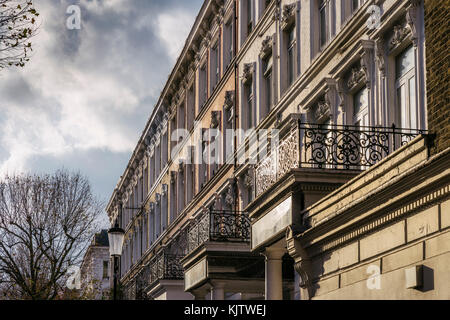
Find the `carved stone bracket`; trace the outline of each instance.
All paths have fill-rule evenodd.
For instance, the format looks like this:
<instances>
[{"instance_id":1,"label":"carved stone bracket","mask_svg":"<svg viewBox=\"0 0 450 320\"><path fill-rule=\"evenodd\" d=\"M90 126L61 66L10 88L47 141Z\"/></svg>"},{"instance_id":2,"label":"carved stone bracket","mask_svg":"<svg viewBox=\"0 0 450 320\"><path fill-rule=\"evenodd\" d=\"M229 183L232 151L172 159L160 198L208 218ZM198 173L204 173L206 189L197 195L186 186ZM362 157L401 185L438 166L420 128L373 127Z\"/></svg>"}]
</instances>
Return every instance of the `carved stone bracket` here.
<instances>
[{"instance_id":1,"label":"carved stone bracket","mask_svg":"<svg viewBox=\"0 0 450 320\"><path fill-rule=\"evenodd\" d=\"M300 280L299 287L300 285L302 299L306 300L310 300L314 295L314 290L312 282L312 266L311 261L305 249L301 245L299 240L294 238L294 233L292 227L288 227L286 233L286 238L287 250L289 254L294 260L294 267L296 271L300 276Z\"/></svg>"},{"instance_id":2,"label":"carved stone bracket","mask_svg":"<svg viewBox=\"0 0 450 320\"><path fill-rule=\"evenodd\" d=\"M365 74L365 82L367 89L371 89L372 85L371 81L372 81L373 66L373 62L374 60L373 55L375 44L373 41L369 40L364 40L362 41L363 51L361 55L361 67Z\"/></svg>"},{"instance_id":3,"label":"carved stone bracket","mask_svg":"<svg viewBox=\"0 0 450 320\"><path fill-rule=\"evenodd\" d=\"M221 116L220 111L212 111L211 114L211 128L215 129L219 127L221 119Z\"/></svg>"},{"instance_id":4,"label":"carved stone bracket","mask_svg":"<svg viewBox=\"0 0 450 320\"><path fill-rule=\"evenodd\" d=\"M228 206L232 207L234 204L235 196L234 189L233 185L230 185L227 190L225 197L225 201Z\"/></svg>"},{"instance_id":5,"label":"carved stone bracket","mask_svg":"<svg viewBox=\"0 0 450 320\"><path fill-rule=\"evenodd\" d=\"M383 37L381 37L376 40L376 59L379 71L380 71L383 77L385 77L386 73L385 72L385 41Z\"/></svg>"},{"instance_id":6,"label":"carved stone bracket","mask_svg":"<svg viewBox=\"0 0 450 320\"><path fill-rule=\"evenodd\" d=\"M244 176L243 183L245 188L249 189L249 190L254 188L254 167L252 166L251 165Z\"/></svg>"},{"instance_id":7,"label":"carved stone bracket","mask_svg":"<svg viewBox=\"0 0 450 320\"><path fill-rule=\"evenodd\" d=\"M284 29L288 27L294 22L295 22L295 15L296 7L297 7L296 3L291 3L293 4L288 4L283 6L283 9L281 21L282 25L282 29Z\"/></svg>"},{"instance_id":8,"label":"carved stone bracket","mask_svg":"<svg viewBox=\"0 0 450 320\"><path fill-rule=\"evenodd\" d=\"M411 32L411 39L415 47L417 47L418 43L418 18L420 5L421 1L419 0L411 0L410 5L407 9L406 17L407 25L408 25Z\"/></svg>"},{"instance_id":9,"label":"carved stone bracket","mask_svg":"<svg viewBox=\"0 0 450 320\"><path fill-rule=\"evenodd\" d=\"M234 107L234 91L227 91L225 95L225 101L224 106L225 110L227 113L227 121L230 122L233 120L234 114L233 105Z\"/></svg>"},{"instance_id":10,"label":"carved stone bracket","mask_svg":"<svg viewBox=\"0 0 450 320\"><path fill-rule=\"evenodd\" d=\"M348 78L347 85L349 91L350 91L360 84L362 82L366 82L366 73L362 67L358 68L359 67L353 67L350 73L349 80Z\"/></svg>"},{"instance_id":11,"label":"carved stone bracket","mask_svg":"<svg viewBox=\"0 0 450 320\"><path fill-rule=\"evenodd\" d=\"M252 63L247 63L245 64L244 64L242 80L244 84L248 82L253 78L254 68L254 64Z\"/></svg>"},{"instance_id":12,"label":"carved stone bracket","mask_svg":"<svg viewBox=\"0 0 450 320\"><path fill-rule=\"evenodd\" d=\"M389 50L391 51L397 47L405 40L408 35L410 35L411 31L410 27L407 25L396 25L395 27L394 25L393 35L389 43Z\"/></svg>"},{"instance_id":13,"label":"carved stone bracket","mask_svg":"<svg viewBox=\"0 0 450 320\"><path fill-rule=\"evenodd\" d=\"M170 174L170 183L173 184L175 183L176 179L177 172L173 171L171 171Z\"/></svg>"},{"instance_id":14,"label":"carved stone bracket","mask_svg":"<svg viewBox=\"0 0 450 320\"><path fill-rule=\"evenodd\" d=\"M162 196L164 197L168 195L168 186L167 184L163 184L162 187Z\"/></svg>"},{"instance_id":15,"label":"carved stone bracket","mask_svg":"<svg viewBox=\"0 0 450 320\"><path fill-rule=\"evenodd\" d=\"M263 60L264 59L272 53L272 43L273 39L272 36L268 36L263 40L260 52L260 56Z\"/></svg>"}]
</instances>

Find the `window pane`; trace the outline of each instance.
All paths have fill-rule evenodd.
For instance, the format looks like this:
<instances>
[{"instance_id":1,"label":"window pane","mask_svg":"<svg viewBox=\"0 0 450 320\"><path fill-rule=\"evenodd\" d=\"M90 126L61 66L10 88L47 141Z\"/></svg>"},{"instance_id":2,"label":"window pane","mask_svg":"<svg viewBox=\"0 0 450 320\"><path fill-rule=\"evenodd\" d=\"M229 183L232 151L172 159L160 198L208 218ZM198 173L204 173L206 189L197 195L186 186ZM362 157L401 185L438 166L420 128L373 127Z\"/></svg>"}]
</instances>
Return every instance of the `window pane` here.
<instances>
[{"instance_id":1,"label":"window pane","mask_svg":"<svg viewBox=\"0 0 450 320\"><path fill-rule=\"evenodd\" d=\"M367 111L366 110L368 105L368 101L367 97L368 95L367 88L364 88L355 94L354 99L354 115L358 115L359 113Z\"/></svg>"},{"instance_id":2,"label":"window pane","mask_svg":"<svg viewBox=\"0 0 450 320\"><path fill-rule=\"evenodd\" d=\"M410 128L413 129L417 129L418 125L417 121L416 100L416 92L415 81L415 77L412 77L409 81L409 100Z\"/></svg>"},{"instance_id":3,"label":"window pane","mask_svg":"<svg viewBox=\"0 0 450 320\"><path fill-rule=\"evenodd\" d=\"M406 108L406 104L405 87L403 84L402 86L398 88L397 93L398 99L398 103L400 110L400 116L401 128L405 128L409 127L409 123L407 120L407 116L408 116Z\"/></svg>"},{"instance_id":4,"label":"window pane","mask_svg":"<svg viewBox=\"0 0 450 320\"><path fill-rule=\"evenodd\" d=\"M396 73L397 79L401 77L407 73L409 71L414 68L415 65L414 52L413 46L410 46L410 47L400 54L396 59Z\"/></svg>"},{"instance_id":5,"label":"window pane","mask_svg":"<svg viewBox=\"0 0 450 320\"><path fill-rule=\"evenodd\" d=\"M326 12L325 7L322 7L320 10L320 43L322 47L325 43L326 45L327 38L326 40L327 34L326 16Z\"/></svg>"},{"instance_id":6,"label":"window pane","mask_svg":"<svg viewBox=\"0 0 450 320\"><path fill-rule=\"evenodd\" d=\"M293 48L290 48L288 52L288 85L292 84L293 80L293 71L294 59Z\"/></svg>"}]
</instances>

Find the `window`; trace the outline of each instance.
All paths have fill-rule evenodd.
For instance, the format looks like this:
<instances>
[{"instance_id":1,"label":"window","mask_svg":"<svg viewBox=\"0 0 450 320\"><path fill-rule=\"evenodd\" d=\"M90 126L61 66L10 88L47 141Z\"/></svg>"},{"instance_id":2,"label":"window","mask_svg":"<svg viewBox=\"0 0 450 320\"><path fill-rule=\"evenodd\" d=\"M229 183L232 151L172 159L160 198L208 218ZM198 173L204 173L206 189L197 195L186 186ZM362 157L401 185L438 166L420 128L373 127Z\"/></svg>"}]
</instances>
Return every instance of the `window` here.
<instances>
[{"instance_id":1,"label":"window","mask_svg":"<svg viewBox=\"0 0 450 320\"><path fill-rule=\"evenodd\" d=\"M358 8L362 6L364 4L365 0L352 0L351 3L351 7L352 13L353 13L358 10Z\"/></svg>"},{"instance_id":2,"label":"window","mask_svg":"<svg viewBox=\"0 0 450 320\"><path fill-rule=\"evenodd\" d=\"M320 47L323 47L328 42L329 26L328 18L329 4L329 0L321 0L319 6L320 36Z\"/></svg>"},{"instance_id":3,"label":"window","mask_svg":"<svg viewBox=\"0 0 450 320\"><path fill-rule=\"evenodd\" d=\"M287 81L288 87L292 84L295 78L295 56L296 56L295 52L296 40L295 33L296 29L294 25L288 32L287 51L287 73L288 77Z\"/></svg>"},{"instance_id":4,"label":"window","mask_svg":"<svg viewBox=\"0 0 450 320\"><path fill-rule=\"evenodd\" d=\"M207 77L206 64L200 68L199 91L199 103L200 107L203 107L206 102L207 98Z\"/></svg>"},{"instance_id":5,"label":"window","mask_svg":"<svg viewBox=\"0 0 450 320\"><path fill-rule=\"evenodd\" d=\"M272 83L273 75L272 77L273 71L273 59L272 55L271 55L264 60L263 61L263 76L264 82L263 86L264 88L263 92L265 104L265 108L266 114L270 112L273 102L273 81Z\"/></svg>"},{"instance_id":6,"label":"window","mask_svg":"<svg viewBox=\"0 0 450 320\"><path fill-rule=\"evenodd\" d=\"M253 0L247 0L247 37L250 35L253 29Z\"/></svg>"},{"instance_id":7,"label":"window","mask_svg":"<svg viewBox=\"0 0 450 320\"><path fill-rule=\"evenodd\" d=\"M223 56L224 62L223 64L225 69L229 66L233 57L233 49L234 43L233 30L233 26L232 19L231 19L225 24L224 33L224 49Z\"/></svg>"},{"instance_id":8,"label":"window","mask_svg":"<svg viewBox=\"0 0 450 320\"><path fill-rule=\"evenodd\" d=\"M105 260L104 262L103 260L103 279L108 279L109 277L109 261Z\"/></svg>"},{"instance_id":9,"label":"window","mask_svg":"<svg viewBox=\"0 0 450 320\"><path fill-rule=\"evenodd\" d=\"M359 91L355 94L353 99L354 101L353 122L355 126L369 126L368 111L368 91L366 87Z\"/></svg>"},{"instance_id":10,"label":"window","mask_svg":"<svg viewBox=\"0 0 450 320\"><path fill-rule=\"evenodd\" d=\"M219 45L217 42L214 47L211 49L210 70L211 74L210 77L211 87L211 91L213 91L220 79L220 67L219 63L220 59L220 50Z\"/></svg>"},{"instance_id":11,"label":"window","mask_svg":"<svg viewBox=\"0 0 450 320\"><path fill-rule=\"evenodd\" d=\"M191 130L193 126L194 122L195 114L195 92L194 85L192 85L188 91L187 104L187 130Z\"/></svg>"},{"instance_id":12,"label":"window","mask_svg":"<svg viewBox=\"0 0 450 320\"><path fill-rule=\"evenodd\" d=\"M244 90L246 102L247 116L247 129L250 129L255 127L254 118L255 114L254 113L254 108L253 97L254 99L253 90L253 82L251 81L245 85Z\"/></svg>"},{"instance_id":13,"label":"window","mask_svg":"<svg viewBox=\"0 0 450 320\"><path fill-rule=\"evenodd\" d=\"M416 96L415 66L415 58L413 45L411 46L398 55L396 59L396 81L397 103L397 109L399 116L399 122L402 128L413 129L417 129L418 127Z\"/></svg>"},{"instance_id":14,"label":"window","mask_svg":"<svg viewBox=\"0 0 450 320\"><path fill-rule=\"evenodd\" d=\"M269 6L272 0L263 0L264 10L262 11L265 11Z\"/></svg>"}]
</instances>

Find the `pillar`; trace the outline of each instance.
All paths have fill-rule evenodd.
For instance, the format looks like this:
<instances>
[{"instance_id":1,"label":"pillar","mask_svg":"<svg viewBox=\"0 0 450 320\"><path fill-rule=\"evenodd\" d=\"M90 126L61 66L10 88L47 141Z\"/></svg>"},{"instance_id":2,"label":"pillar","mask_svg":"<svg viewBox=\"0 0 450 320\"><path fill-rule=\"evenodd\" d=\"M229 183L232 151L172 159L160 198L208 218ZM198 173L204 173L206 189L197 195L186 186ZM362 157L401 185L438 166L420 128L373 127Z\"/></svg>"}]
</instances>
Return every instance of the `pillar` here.
<instances>
[{"instance_id":1,"label":"pillar","mask_svg":"<svg viewBox=\"0 0 450 320\"><path fill-rule=\"evenodd\" d=\"M211 290L211 300L225 300L225 289L224 291L225 284L221 282L217 282L219 283L213 283L213 286Z\"/></svg>"},{"instance_id":2,"label":"pillar","mask_svg":"<svg viewBox=\"0 0 450 320\"><path fill-rule=\"evenodd\" d=\"M282 258L285 254L285 250L280 248L267 248L264 254L266 258L265 261L265 294L266 300L283 300L282 274Z\"/></svg>"}]
</instances>

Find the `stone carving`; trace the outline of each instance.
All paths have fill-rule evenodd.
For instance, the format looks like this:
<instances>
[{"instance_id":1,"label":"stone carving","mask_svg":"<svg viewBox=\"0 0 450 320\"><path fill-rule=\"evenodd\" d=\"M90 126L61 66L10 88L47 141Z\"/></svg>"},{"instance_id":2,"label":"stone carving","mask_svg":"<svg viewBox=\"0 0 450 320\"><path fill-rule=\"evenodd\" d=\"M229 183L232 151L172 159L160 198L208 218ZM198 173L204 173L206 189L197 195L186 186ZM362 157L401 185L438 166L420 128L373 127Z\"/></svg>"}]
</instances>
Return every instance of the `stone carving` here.
<instances>
[{"instance_id":1,"label":"stone carving","mask_svg":"<svg viewBox=\"0 0 450 320\"><path fill-rule=\"evenodd\" d=\"M263 58L263 59L270 55L272 51L272 36L268 36L263 40L260 54L261 58Z\"/></svg>"},{"instance_id":2,"label":"stone carving","mask_svg":"<svg viewBox=\"0 0 450 320\"><path fill-rule=\"evenodd\" d=\"M170 174L170 183L173 184L175 183L176 179L176 177L177 173L175 171L171 171Z\"/></svg>"},{"instance_id":3,"label":"stone carving","mask_svg":"<svg viewBox=\"0 0 450 320\"><path fill-rule=\"evenodd\" d=\"M234 204L235 197L234 196L234 190L233 186L230 185L228 188L225 198L225 201L228 206L233 206Z\"/></svg>"},{"instance_id":4,"label":"stone carving","mask_svg":"<svg viewBox=\"0 0 450 320\"><path fill-rule=\"evenodd\" d=\"M258 196L265 192L268 188L276 182L276 171L275 167L276 159L275 161L276 153L274 152L268 156L261 162L258 165L255 170L256 182L256 196Z\"/></svg>"},{"instance_id":5,"label":"stone carving","mask_svg":"<svg viewBox=\"0 0 450 320\"><path fill-rule=\"evenodd\" d=\"M282 20L283 28L284 28L290 25L295 19L295 15L296 3L291 3L293 4L284 5L283 10L282 16Z\"/></svg>"},{"instance_id":6,"label":"stone carving","mask_svg":"<svg viewBox=\"0 0 450 320\"><path fill-rule=\"evenodd\" d=\"M411 40L412 40L415 47L417 47L418 43L417 21L418 11L421 0L412 0L411 3L410 7L408 7L406 15L406 19L407 25L408 25L411 32Z\"/></svg>"},{"instance_id":7,"label":"stone carving","mask_svg":"<svg viewBox=\"0 0 450 320\"><path fill-rule=\"evenodd\" d=\"M218 111L212 111L211 114L211 128L218 128L220 124L220 112Z\"/></svg>"},{"instance_id":8,"label":"stone carving","mask_svg":"<svg viewBox=\"0 0 450 320\"><path fill-rule=\"evenodd\" d=\"M321 120L322 120L329 117L331 113L331 107L329 102L325 97L324 99L318 102L316 108L315 113L315 117L316 121L321 122Z\"/></svg>"},{"instance_id":9,"label":"stone carving","mask_svg":"<svg viewBox=\"0 0 450 320\"><path fill-rule=\"evenodd\" d=\"M278 158L277 179L279 179L282 177L292 169L299 167L299 148L297 138L297 132L293 132L295 133L289 135L280 145L278 151Z\"/></svg>"},{"instance_id":10,"label":"stone carving","mask_svg":"<svg viewBox=\"0 0 450 320\"><path fill-rule=\"evenodd\" d=\"M163 184L162 187L162 195L163 197L167 196L168 192L168 186L167 184Z\"/></svg>"},{"instance_id":11,"label":"stone carving","mask_svg":"<svg viewBox=\"0 0 450 320\"><path fill-rule=\"evenodd\" d=\"M224 106L225 110L227 113L227 118L228 122L231 122L233 119L234 114L233 110L234 102L234 91L227 91L225 95L225 102Z\"/></svg>"},{"instance_id":12,"label":"stone carving","mask_svg":"<svg viewBox=\"0 0 450 320\"><path fill-rule=\"evenodd\" d=\"M248 82L252 79L254 70L254 64L252 63L246 63L245 65L244 63L243 76L243 83L247 83Z\"/></svg>"},{"instance_id":13,"label":"stone carving","mask_svg":"<svg viewBox=\"0 0 450 320\"><path fill-rule=\"evenodd\" d=\"M376 42L376 59L378 66L379 69L383 76L385 76L385 51L384 46L385 42L383 38L381 36Z\"/></svg>"},{"instance_id":14,"label":"stone carving","mask_svg":"<svg viewBox=\"0 0 450 320\"><path fill-rule=\"evenodd\" d=\"M347 84L349 90L351 90L363 81L365 81L366 77L366 74L363 68L358 68L354 67L351 71Z\"/></svg>"},{"instance_id":15,"label":"stone carving","mask_svg":"<svg viewBox=\"0 0 450 320\"><path fill-rule=\"evenodd\" d=\"M392 50L398 46L410 33L410 28L407 26L397 25L395 26L394 27L393 36L391 40L389 45L389 49Z\"/></svg>"},{"instance_id":16,"label":"stone carving","mask_svg":"<svg viewBox=\"0 0 450 320\"><path fill-rule=\"evenodd\" d=\"M243 181L245 188L249 189L253 189L254 187L254 168L252 167L250 167L247 171L244 177Z\"/></svg>"}]
</instances>

